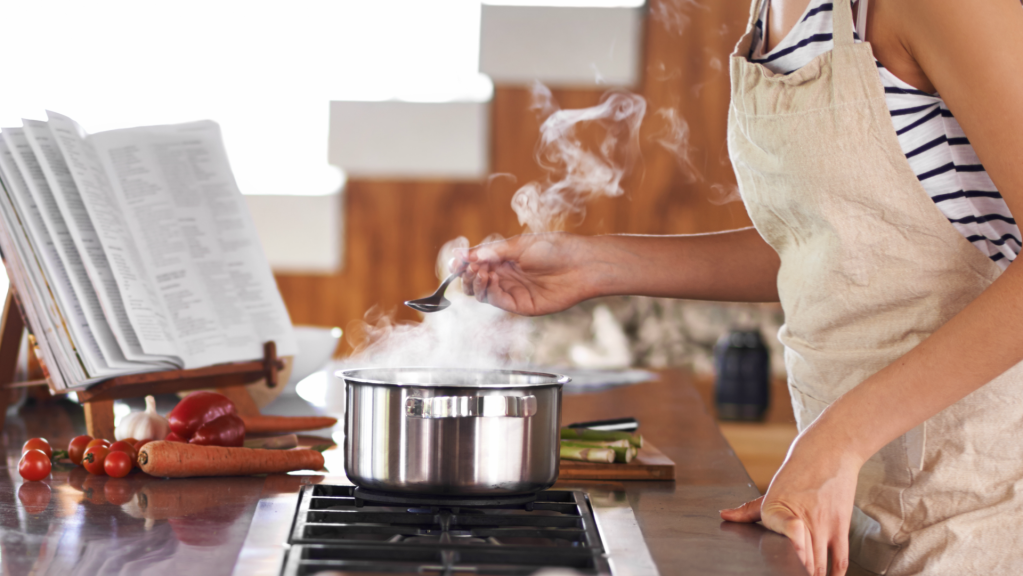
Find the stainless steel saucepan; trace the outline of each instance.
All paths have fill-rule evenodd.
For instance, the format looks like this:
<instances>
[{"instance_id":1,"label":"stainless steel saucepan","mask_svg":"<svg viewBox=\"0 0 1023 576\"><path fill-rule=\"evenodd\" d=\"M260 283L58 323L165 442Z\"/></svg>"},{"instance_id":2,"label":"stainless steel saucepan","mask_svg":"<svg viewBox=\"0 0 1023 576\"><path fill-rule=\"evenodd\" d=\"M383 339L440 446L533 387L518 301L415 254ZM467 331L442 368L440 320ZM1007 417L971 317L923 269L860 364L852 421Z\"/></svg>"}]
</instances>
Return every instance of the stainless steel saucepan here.
<instances>
[{"instance_id":1,"label":"stainless steel saucepan","mask_svg":"<svg viewBox=\"0 0 1023 576\"><path fill-rule=\"evenodd\" d=\"M561 389L569 377L528 371L429 368L347 370L340 373L347 385L345 467L349 480L362 488L391 492L458 495L499 495L524 494L549 488L558 478Z\"/></svg>"}]
</instances>

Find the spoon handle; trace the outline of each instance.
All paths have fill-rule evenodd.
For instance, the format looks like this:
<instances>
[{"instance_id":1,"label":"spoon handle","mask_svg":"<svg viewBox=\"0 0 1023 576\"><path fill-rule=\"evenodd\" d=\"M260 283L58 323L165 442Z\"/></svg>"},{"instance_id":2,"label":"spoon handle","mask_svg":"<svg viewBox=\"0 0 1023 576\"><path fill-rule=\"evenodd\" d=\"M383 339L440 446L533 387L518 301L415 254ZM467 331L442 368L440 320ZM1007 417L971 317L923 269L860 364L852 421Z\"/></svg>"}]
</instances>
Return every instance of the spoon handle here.
<instances>
[{"instance_id":1,"label":"spoon handle","mask_svg":"<svg viewBox=\"0 0 1023 576\"><path fill-rule=\"evenodd\" d=\"M446 290L450 283L454 281L459 275L459 273L455 272L449 275L442 283L437 290L436 294L443 296Z\"/></svg>"}]
</instances>

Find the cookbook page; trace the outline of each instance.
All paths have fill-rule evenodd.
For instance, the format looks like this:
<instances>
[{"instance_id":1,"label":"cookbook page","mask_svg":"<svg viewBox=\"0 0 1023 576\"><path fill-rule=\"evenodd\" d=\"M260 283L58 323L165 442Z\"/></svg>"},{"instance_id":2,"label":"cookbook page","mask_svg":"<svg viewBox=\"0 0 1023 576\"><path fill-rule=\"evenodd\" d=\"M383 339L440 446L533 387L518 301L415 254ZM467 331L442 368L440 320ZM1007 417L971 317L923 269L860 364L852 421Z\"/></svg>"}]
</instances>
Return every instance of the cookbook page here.
<instances>
[{"instance_id":1,"label":"cookbook page","mask_svg":"<svg viewBox=\"0 0 1023 576\"><path fill-rule=\"evenodd\" d=\"M45 293L38 287L38 279L32 279L24 262L25 246L18 241L24 239L23 230L10 202L4 182L6 177L0 176L0 249L3 253L12 289L17 290L19 309L11 312L23 314L29 331L36 336L39 357L46 366L53 390L60 391L84 378L84 372L81 368L66 333L48 312L52 312L52 302L46 302ZM73 363L79 366L77 372Z\"/></svg>"},{"instance_id":2,"label":"cookbook page","mask_svg":"<svg viewBox=\"0 0 1023 576\"><path fill-rule=\"evenodd\" d=\"M40 274L48 285L58 304L57 309L62 315L72 335L72 341L79 346L86 372L91 376L102 376L118 372L111 365L123 368L129 366L120 351L98 305L98 300L92 291L94 309L91 314L84 308L68 271L60 257L57 248L44 223L38 206L27 189L27 185L20 171L15 164L13 155L6 141L0 138L0 177L4 180L9 202L20 219L40 269ZM95 336L93 326L106 329L105 343ZM87 289L92 292L91 284L84 278Z\"/></svg>"},{"instance_id":3,"label":"cookbook page","mask_svg":"<svg viewBox=\"0 0 1023 576\"><path fill-rule=\"evenodd\" d=\"M79 252L115 335L127 359L147 362L162 361L178 364L176 343L170 330L167 316L145 270L115 198L90 169L88 145L75 132L51 130L47 123L25 120L26 135L50 187L57 207Z\"/></svg>"},{"instance_id":4,"label":"cookbook page","mask_svg":"<svg viewBox=\"0 0 1023 576\"><path fill-rule=\"evenodd\" d=\"M249 214L229 166L218 125L203 121L176 125L133 128L95 134L90 136L124 209L125 219L174 318L176 334L187 366L261 358L263 342L275 340L279 355L294 354L296 347L292 327Z\"/></svg>"}]
</instances>

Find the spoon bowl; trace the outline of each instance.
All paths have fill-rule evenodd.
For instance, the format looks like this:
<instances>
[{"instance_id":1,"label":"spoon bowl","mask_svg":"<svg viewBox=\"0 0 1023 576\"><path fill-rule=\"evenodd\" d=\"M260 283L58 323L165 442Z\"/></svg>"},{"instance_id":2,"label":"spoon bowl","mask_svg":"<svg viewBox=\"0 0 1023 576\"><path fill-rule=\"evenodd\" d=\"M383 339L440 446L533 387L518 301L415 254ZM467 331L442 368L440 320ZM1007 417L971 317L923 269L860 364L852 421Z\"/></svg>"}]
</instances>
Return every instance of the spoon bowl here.
<instances>
[{"instance_id":1,"label":"spoon bowl","mask_svg":"<svg viewBox=\"0 0 1023 576\"><path fill-rule=\"evenodd\" d=\"M418 311L425 313L437 312L445 309L451 305L451 302L444 297L444 293L451 282L458 277L459 273L452 273L443 281L435 293L429 296L422 298L413 300L405 301L405 305Z\"/></svg>"}]
</instances>

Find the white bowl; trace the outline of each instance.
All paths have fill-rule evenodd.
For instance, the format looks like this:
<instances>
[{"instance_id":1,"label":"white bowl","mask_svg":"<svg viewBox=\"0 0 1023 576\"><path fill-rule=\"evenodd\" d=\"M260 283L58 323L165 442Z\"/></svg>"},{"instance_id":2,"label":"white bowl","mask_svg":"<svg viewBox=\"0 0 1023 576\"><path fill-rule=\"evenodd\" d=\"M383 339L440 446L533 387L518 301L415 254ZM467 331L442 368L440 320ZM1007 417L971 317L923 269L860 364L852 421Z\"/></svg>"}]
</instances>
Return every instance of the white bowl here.
<instances>
[{"instance_id":1,"label":"white bowl","mask_svg":"<svg viewBox=\"0 0 1023 576\"><path fill-rule=\"evenodd\" d=\"M288 386L293 386L298 382L324 367L331 359L338 346L342 332L340 328L328 328L309 326L294 326L298 351L295 357L292 371L288 382Z\"/></svg>"}]
</instances>

